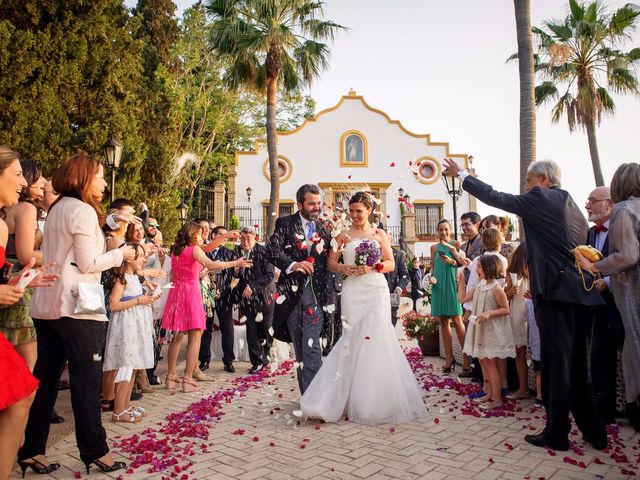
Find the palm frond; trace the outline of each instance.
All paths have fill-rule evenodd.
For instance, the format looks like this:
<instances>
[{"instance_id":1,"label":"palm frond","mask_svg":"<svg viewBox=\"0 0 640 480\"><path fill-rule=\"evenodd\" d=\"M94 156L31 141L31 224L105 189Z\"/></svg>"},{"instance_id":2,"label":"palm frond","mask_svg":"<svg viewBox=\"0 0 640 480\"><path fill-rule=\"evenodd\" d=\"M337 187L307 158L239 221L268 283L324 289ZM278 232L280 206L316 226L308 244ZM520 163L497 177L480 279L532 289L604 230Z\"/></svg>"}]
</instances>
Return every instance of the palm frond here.
<instances>
[{"instance_id":1,"label":"palm frond","mask_svg":"<svg viewBox=\"0 0 640 480\"><path fill-rule=\"evenodd\" d=\"M585 12L583 5L579 4L576 0L569 0L569 5L572 19L573 19L577 22L582 20L584 16Z\"/></svg>"},{"instance_id":2,"label":"palm frond","mask_svg":"<svg viewBox=\"0 0 640 480\"><path fill-rule=\"evenodd\" d=\"M611 114L615 113L615 104L613 99L605 88L599 88L598 93L603 109L606 113Z\"/></svg>"},{"instance_id":3,"label":"palm frond","mask_svg":"<svg viewBox=\"0 0 640 480\"><path fill-rule=\"evenodd\" d=\"M552 31L558 41L559 40L565 42L573 37L573 32L571 28L565 24L557 24L550 22L546 22L545 24L548 29Z\"/></svg>"},{"instance_id":4,"label":"palm frond","mask_svg":"<svg viewBox=\"0 0 640 480\"><path fill-rule=\"evenodd\" d=\"M609 25L610 31L615 35L624 35L630 27L634 27L637 19L640 14L640 6L631 3L630 2L616 11L611 18Z\"/></svg>"},{"instance_id":5,"label":"palm frond","mask_svg":"<svg viewBox=\"0 0 640 480\"><path fill-rule=\"evenodd\" d=\"M315 18L313 19L308 19L301 23L300 28L302 34L307 36L311 39L319 41L322 40L329 40L333 41L337 32L344 29L344 27L332 21L323 21Z\"/></svg>"},{"instance_id":6,"label":"palm frond","mask_svg":"<svg viewBox=\"0 0 640 480\"><path fill-rule=\"evenodd\" d=\"M632 93L636 94L639 93L638 88L638 81L637 79L631 70L624 68L614 68L608 72L608 83L612 90L617 93Z\"/></svg>"},{"instance_id":7,"label":"palm frond","mask_svg":"<svg viewBox=\"0 0 640 480\"><path fill-rule=\"evenodd\" d=\"M535 87L535 99L536 105L540 105L558 96L558 91L556 85L551 82L543 82L543 83Z\"/></svg>"},{"instance_id":8,"label":"palm frond","mask_svg":"<svg viewBox=\"0 0 640 480\"><path fill-rule=\"evenodd\" d=\"M627 55L628 58L632 63L637 61L640 60L640 48L634 48L628 52Z\"/></svg>"},{"instance_id":9,"label":"palm frond","mask_svg":"<svg viewBox=\"0 0 640 480\"><path fill-rule=\"evenodd\" d=\"M598 2L594 1L593 3L589 4L589 5L586 9L584 15L584 20L587 22L592 23L596 22L598 13L598 6L599 8Z\"/></svg>"},{"instance_id":10,"label":"palm frond","mask_svg":"<svg viewBox=\"0 0 640 480\"><path fill-rule=\"evenodd\" d=\"M552 110L552 122L557 124L562 117L566 109L566 113L570 131L574 130L576 123L576 110L575 106L576 104L575 100L569 92L567 92L559 98L558 101Z\"/></svg>"},{"instance_id":11,"label":"palm frond","mask_svg":"<svg viewBox=\"0 0 640 480\"><path fill-rule=\"evenodd\" d=\"M329 51L327 46L323 43L307 40L300 47L295 50L293 55L296 62L302 75L304 82L308 84L324 70L328 67L328 59Z\"/></svg>"}]
</instances>

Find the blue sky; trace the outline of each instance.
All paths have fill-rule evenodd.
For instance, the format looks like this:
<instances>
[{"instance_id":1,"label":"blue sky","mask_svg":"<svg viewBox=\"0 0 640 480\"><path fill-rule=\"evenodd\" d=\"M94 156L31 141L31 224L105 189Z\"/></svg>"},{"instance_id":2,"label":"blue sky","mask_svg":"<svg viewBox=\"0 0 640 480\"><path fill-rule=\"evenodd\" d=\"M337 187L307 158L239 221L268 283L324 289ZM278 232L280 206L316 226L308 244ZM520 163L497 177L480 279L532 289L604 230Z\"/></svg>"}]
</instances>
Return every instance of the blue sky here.
<instances>
[{"instance_id":1,"label":"blue sky","mask_svg":"<svg viewBox=\"0 0 640 480\"><path fill-rule=\"evenodd\" d=\"M350 28L337 37L331 48L330 68L309 89L319 110L333 106L352 87L372 106L386 112L414 133L430 133L433 141L448 141L452 152L473 154L478 176L502 190L516 192L518 188L518 65L505 63L506 58L517 49L513 5L512 1L433 0L328 0L325 7L325 17ZM586 135L581 129L570 134L565 120L552 125L549 108L540 108L537 117L537 158L557 160L563 171L563 187L570 191L578 204L582 206L594 184ZM600 156L607 183L620 163L639 160L637 136L640 100L632 96L614 96L617 107L616 116L604 118L598 132ZM532 0L532 25L539 25L545 20L564 17L568 4L567 0ZM626 1L610 0L605 2L611 11L621 7ZM195 2L188 0L178 0L177 4L179 13ZM640 36L636 32L630 45L640 46ZM491 213L490 207L479 207L481 213Z\"/></svg>"}]
</instances>

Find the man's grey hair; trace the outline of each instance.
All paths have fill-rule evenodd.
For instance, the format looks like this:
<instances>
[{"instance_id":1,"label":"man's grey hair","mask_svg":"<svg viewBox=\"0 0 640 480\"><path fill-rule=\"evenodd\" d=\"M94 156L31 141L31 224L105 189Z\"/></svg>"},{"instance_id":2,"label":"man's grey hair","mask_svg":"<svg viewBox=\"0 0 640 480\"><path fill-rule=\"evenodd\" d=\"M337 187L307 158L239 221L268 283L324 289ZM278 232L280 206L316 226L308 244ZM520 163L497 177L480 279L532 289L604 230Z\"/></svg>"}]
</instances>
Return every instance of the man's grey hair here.
<instances>
[{"instance_id":1,"label":"man's grey hair","mask_svg":"<svg viewBox=\"0 0 640 480\"><path fill-rule=\"evenodd\" d=\"M528 168L527 172L537 176L541 176L543 175L547 177L553 186L561 187L561 172L560 168L557 163L551 160L542 160L531 163Z\"/></svg>"}]
</instances>

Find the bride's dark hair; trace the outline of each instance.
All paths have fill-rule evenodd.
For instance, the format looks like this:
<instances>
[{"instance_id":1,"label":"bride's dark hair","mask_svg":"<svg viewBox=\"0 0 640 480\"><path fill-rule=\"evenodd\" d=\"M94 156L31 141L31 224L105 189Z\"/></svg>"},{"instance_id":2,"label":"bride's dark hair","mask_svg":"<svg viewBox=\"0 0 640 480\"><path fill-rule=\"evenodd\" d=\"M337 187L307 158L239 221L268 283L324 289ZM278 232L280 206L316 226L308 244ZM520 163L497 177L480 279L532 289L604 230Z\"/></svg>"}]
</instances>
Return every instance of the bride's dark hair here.
<instances>
[{"instance_id":1,"label":"bride's dark hair","mask_svg":"<svg viewBox=\"0 0 640 480\"><path fill-rule=\"evenodd\" d=\"M349 201L349 205L356 203L361 203L370 210L373 210L374 206L373 203L373 199L371 194L367 192L361 191L362 192L357 192L351 197Z\"/></svg>"}]
</instances>

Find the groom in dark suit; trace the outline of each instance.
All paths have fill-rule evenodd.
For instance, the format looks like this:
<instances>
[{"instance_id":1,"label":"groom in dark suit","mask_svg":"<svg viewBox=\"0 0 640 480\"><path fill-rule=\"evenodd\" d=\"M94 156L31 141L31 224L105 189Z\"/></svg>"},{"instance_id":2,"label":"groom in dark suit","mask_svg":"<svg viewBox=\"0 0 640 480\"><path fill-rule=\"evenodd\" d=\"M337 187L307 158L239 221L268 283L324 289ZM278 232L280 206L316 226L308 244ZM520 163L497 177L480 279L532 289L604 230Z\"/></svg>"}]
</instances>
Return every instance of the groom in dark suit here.
<instances>
[{"instance_id":1,"label":"groom in dark suit","mask_svg":"<svg viewBox=\"0 0 640 480\"><path fill-rule=\"evenodd\" d=\"M276 299L276 310L274 316L274 337L283 341L289 341L293 343L296 359L299 364L297 371L300 390L302 395L321 366L322 345L320 339L324 321L323 308L326 304L327 254L331 238L328 232L318 220L322 209L322 199L319 188L315 185L306 184L299 188L296 194L298 213L277 219L275 229L267 244L267 257L270 262L282 271L278 281L278 294L285 297L284 302Z\"/></svg>"},{"instance_id":2,"label":"groom in dark suit","mask_svg":"<svg viewBox=\"0 0 640 480\"><path fill-rule=\"evenodd\" d=\"M569 414L570 410L586 441L601 450L607 447L606 429L596 411L592 395L587 387L587 341L593 318L593 306L604 303L597 291L586 292L574 263L572 249L586 240L588 228L587 221L569 194L560 188L560 169L553 161L539 161L531 164L526 175L526 194L514 195L495 191L491 186L470 175L453 161L445 159L446 175L459 176L464 190L487 204L517 215L522 218L527 244L531 294L534 301L536 322L540 328L542 394L547 416L546 427L541 434L524 436L527 442L540 447L546 446L558 450L569 450L568 435L571 429Z\"/></svg>"}]
</instances>

